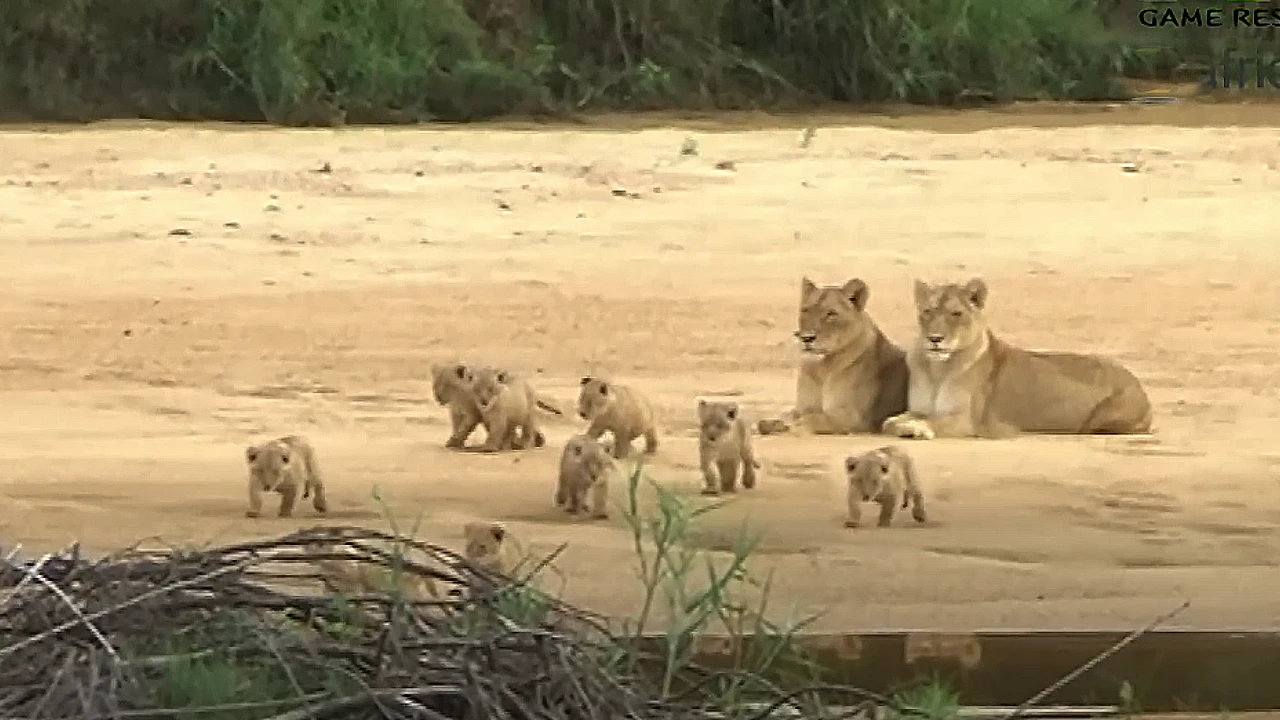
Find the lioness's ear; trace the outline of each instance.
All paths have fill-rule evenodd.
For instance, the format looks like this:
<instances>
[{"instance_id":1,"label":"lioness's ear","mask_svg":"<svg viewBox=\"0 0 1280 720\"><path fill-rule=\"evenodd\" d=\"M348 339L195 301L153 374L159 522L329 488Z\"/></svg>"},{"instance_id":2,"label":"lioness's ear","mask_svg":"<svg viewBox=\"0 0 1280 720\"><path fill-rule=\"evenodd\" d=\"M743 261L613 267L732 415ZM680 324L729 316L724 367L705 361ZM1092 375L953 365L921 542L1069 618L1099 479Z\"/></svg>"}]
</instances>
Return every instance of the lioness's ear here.
<instances>
[{"instance_id":1,"label":"lioness's ear","mask_svg":"<svg viewBox=\"0 0 1280 720\"><path fill-rule=\"evenodd\" d=\"M801 294L802 298L811 294L818 290L816 284L811 281L809 277L803 276L801 283Z\"/></svg>"},{"instance_id":2,"label":"lioness's ear","mask_svg":"<svg viewBox=\"0 0 1280 720\"><path fill-rule=\"evenodd\" d=\"M869 289L866 283L862 280L858 278L854 278L847 281L842 288L842 294L860 311L865 309L869 296Z\"/></svg>"},{"instance_id":3,"label":"lioness's ear","mask_svg":"<svg viewBox=\"0 0 1280 720\"><path fill-rule=\"evenodd\" d=\"M971 305L978 309L984 309L988 295L988 288L985 282L980 278L975 277L966 283L964 287L966 294Z\"/></svg>"},{"instance_id":4,"label":"lioness's ear","mask_svg":"<svg viewBox=\"0 0 1280 720\"><path fill-rule=\"evenodd\" d=\"M255 461L259 453L259 447L254 445L246 447L245 454L247 462L251 464Z\"/></svg>"},{"instance_id":5,"label":"lioness's ear","mask_svg":"<svg viewBox=\"0 0 1280 720\"><path fill-rule=\"evenodd\" d=\"M914 299L917 306L923 306L928 300L932 293L933 288L930 284L920 279L916 279L914 283Z\"/></svg>"}]
</instances>

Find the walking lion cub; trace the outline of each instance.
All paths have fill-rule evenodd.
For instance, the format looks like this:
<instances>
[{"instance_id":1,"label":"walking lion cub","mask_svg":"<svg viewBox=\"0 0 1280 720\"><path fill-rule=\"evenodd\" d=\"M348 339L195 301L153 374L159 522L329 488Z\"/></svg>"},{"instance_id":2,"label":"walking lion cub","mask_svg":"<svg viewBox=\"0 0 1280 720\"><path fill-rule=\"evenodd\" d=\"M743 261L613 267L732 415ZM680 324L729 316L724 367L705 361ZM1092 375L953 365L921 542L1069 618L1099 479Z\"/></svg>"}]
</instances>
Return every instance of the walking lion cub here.
<instances>
[{"instance_id":1,"label":"walking lion cub","mask_svg":"<svg viewBox=\"0 0 1280 720\"><path fill-rule=\"evenodd\" d=\"M325 487L321 476L312 445L301 435L289 435L274 440L247 447L245 453L249 473L248 492L250 505L245 517L255 518L261 515L264 492L274 492L282 496L278 512L279 517L289 517L292 513L299 489L303 490L302 499L312 497L314 509L321 514L327 511Z\"/></svg>"},{"instance_id":2,"label":"walking lion cub","mask_svg":"<svg viewBox=\"0 0 1280 720\"><path fill-rule=\"evenodd\" d=\"M913 519L920 523L927 521L923 494L913 461L909 455L898 447L890 445L874 449L861 454L847 457L844 465L848 486L847 504L848 516L844 526L857 529L861 523L861 503L875 502L880 505L878 527L889 527L897 510L911 506Z\"/></svg>"},{"instance_id":3,"label":"walking lion cub","mask_svg":"<svg viewBox=\"0 0 1280 720\"><path fill-rule=\"evenodd\" d=\"M699 461L705 484L702 495L717 495L723 492L735 492L740 471L743 489L753 489L756 484L756 471L760 466L755 457L750 432L743 418L738 404L730 401L710 401L700 398L697 405L699 425Z\"/></svg>"}]
</instances>

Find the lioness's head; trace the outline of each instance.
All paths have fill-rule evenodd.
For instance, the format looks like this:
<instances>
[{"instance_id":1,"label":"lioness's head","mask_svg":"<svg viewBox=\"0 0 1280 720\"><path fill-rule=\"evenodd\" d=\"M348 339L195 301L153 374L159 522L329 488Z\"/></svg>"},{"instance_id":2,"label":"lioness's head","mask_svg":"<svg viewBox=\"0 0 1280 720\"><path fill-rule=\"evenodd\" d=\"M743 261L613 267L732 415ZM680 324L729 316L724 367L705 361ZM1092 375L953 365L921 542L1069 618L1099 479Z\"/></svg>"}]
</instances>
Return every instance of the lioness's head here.
<instances>
[{"instance_id":1,"label":"lioness's head","mask_svg":"<svg viewBox=\"0 0 1280 720\"><path fill-rule=\"evenodd\" d=\"M730 401L709 401L699 398L697 408L701 437L709 443L715 443L729 434L738 418L740 411L737 403Z\"/></svg>"},{"instance_id":2,"label":"lioness's head","mask_svg":"<svg viewBox=\"0 0 1280 720\"><path fill-rule=\"evenodd\" d=\"M613 388L608 381L591 376L583 376L580 382L580 391L577 406L577 411L580 418L590 421L611 407L616 396Z\"/></svg>"},{"instance_id":3,"label":"lioness's head","mask_svg":"<svg viewBox=\"0 0 1280 720\"><path fill-rule=\"evenodd\" d=\"M474 380L473 371L469 366L463 363L454 363L452 364L436 364L432 365L433 387L433 394L437 402L443 406L449 404L457 395L461 391L470 387Z\"/></svg>"},{"instance_id":4,"label":"lioness's head","mask_svg":"<svg viewBox=\"0 0 1280 720\"><path fill-rule=\"evenodd\" d=\"M822 355L833 353L864 340L875 326L865 309L869 296L869 289L866 283L858 278L850 279L842 286L818 286L805 276L801 284L798 329L794 334L801 344L801 352Z\"/></svg>"},{"instance_id":5,"label":"lioness's head","mask_svg":"<svg viewBox=\"0 0 1280 720\"><path fill-rule=\"evenodd\" d=\"M865 502L875 501L884 492L892 474L899 471L889 456L877 449L859 455L846 457L845 470L851 492L855 493Z\"/></svg>"},{"instance_id":6,"label":"lioness's head","mask_svg":"<svg viewBox=\"0 0 1280 720\"><path fill-rule=\"evenodd\" d=\"M272 491L279 487L285 480L295 459L290 446L277 440L273 440L257 445L246 447L245 454L252 482L265 490Z\"/></svg>"},{"instance_id":7,"label":"lioness's head","mask_svg":"<svg viewBox=\"0 0 1280 720\"><path fill-rule=\"evenodd\" d=\"M987 330L983 313L989 290L981 278L973 278L963 285L952 283L933 285L921 280L915 282L915 303L923 348L930 356L942 360L949 359L953 353L981 342Z\"/></svg>"},{"instance_id":8,"label":"lioness's head","mask_svg":"<svg viewBox=\"0 0 1280 720\"><path fill-rule=\"evenodd\" d=\"M506 370L486 367L473 371L473 380L471 388L478 406L483 409L489 408L503 391L510 375Z\"/></svg>"}]
</instances>

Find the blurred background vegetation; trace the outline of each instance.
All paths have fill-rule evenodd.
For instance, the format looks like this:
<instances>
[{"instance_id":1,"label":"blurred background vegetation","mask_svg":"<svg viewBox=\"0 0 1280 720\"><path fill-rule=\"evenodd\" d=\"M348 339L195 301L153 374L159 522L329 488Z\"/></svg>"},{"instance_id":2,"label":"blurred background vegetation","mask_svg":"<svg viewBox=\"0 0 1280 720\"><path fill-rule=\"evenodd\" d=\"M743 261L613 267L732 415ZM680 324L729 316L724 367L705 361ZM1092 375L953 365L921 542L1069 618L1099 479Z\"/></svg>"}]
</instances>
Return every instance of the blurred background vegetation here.
<instances>
[{"instance_id":1,"label":"blurred background vegetation","mask_svg":"<svg viewBox=\"0 0 1280 720\"><path fill-rule=\"evenodd\" d=\"M288 0L6 0L0 4L0 105L9 119L78 120L109 118L261 120L292 125L480 119L509 113L558 113L605 109L792 108L826 102L955 104L972 99L1100 99L1122 97L1121 78L1194 79L1227 47L1244 53L1280 51L1275 29L1146 29L1137 23L1140 0ZM1186 6L1211 6L1203 0L1179 0Z\"/></svg>"}]
</instances>

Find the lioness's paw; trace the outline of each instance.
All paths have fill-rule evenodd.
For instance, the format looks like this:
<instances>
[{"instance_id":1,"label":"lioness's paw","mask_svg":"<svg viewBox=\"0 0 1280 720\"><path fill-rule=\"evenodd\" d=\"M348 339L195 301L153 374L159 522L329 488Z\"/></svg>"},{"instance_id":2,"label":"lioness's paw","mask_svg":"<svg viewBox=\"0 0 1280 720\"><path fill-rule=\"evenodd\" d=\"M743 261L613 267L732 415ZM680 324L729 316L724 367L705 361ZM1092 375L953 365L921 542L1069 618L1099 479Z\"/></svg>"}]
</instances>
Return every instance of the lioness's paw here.
<instances>
[{"instance_id":1,"label":"lioness's paw","mask_svg":"<svg viewBox=\"0 0 1280 720\"><path fill-rule=\"evenodd\" d=\"M927 422L904 414L889 418L883 423L882 428L883 433L903 438L929 440L935 439L934 431Z\"/></svg>"},{"instance_id":2,"label":"lioness's paw","mask_svg":"<svg viewBox=\"0 0 1280 720\"><path fill-rule=\"evenodd\" d=\"M757 432L762 436L775 434L788 433L791 429L791 425L785 419L777 418L766 418L758 421L756 425Z\"/></svg>"}]
</instances>

